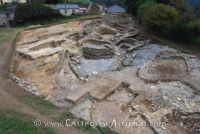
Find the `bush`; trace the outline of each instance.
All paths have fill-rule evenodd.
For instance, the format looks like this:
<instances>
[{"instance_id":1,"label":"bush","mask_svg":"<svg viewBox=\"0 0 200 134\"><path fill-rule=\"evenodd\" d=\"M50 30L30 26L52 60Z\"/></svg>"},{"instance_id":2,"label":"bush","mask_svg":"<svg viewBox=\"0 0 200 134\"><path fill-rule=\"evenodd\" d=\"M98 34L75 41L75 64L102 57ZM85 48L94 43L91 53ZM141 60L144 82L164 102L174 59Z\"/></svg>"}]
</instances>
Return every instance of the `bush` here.
<instances>
[{"instance_id":1,"label":"bush","mask_svg":"<svg viewBox=\"0 0 200 134\"><path fill-rule=\"evenodd\" d=\"M137 12L141 4L142 4L148 1L155 1L153 0L126 0L125 4L127 8L127 12L133 15L137 15Z\"/></svg>"},{"instance_id":2,"label":"bush","mask_svg":"<svg viewBox=\"0 0 200 134\"><path fill-rule=\"evenodd\" d=\"M40 4L30 4L32 5L26 4L19 4L16 9L15 14L15 22L18 24L24 24L30 22L45 20L55 18L59 18L63 16L58 12L59 11L54 10L50 7Z\"/></svg>"},{"instance_id":3,"label":"bush","mask_svg":"<svg viewBox=\"0 0 200 134\"><path fill-rule=\"evenodd\" d=\"M173 27L169 30L168 31L165 36L171 39L179 42L183 42L188 43L192 40L193 36L192 32L191 31L187 26L187 23L183 23L181 22L179 23Z\"/></svg>"},{"instance_id":4,"label":"bush","mask_svg":"<svg viewBox=\"0 0 200 134\"><path fill-rule=\"evenodd\" d=\"M191 29L191 30L194 34L199 36L200 34L200 18L197 19L192 21L191 20L188 24L188 28Z\"/></svg>"},{"instance_id":5,"label":"bush","mask_svg":"<svg viewBox=\"0 0 200 134\"><path fill-rule=\"evenodd\" d=\"M181 20L181 16L180 15L175 8L167 5L161 4L157 4L150 8L148 9L142 17L142 21L143 20L145 25L150 29L158 32L162 32L162 33L168 30L175 25Z\"/></svg>"},{"instance_id":6,"label":"bush","mask_svg":"<svg viewBox=\"0 0 200 134\"><path fill-rule=\"evenodd\" d=\"M4 9L8 8L13 7L13 4L9 4L5 3L7 4L0 5L0 9Z\"/></svg>"},{"instance_id":7,"label":"bush","mask_svg":"<svg viewBox=\"0 0 200 134\"><path fill-rule=\"evenodd\" d=\"M154 0L151 0L147 1L142 4L141 5L138 10L137 13L139 20L139 21L143 23L142 17L143 19L144 17L144 16L149 9L149 8L153 7L156 3Z\"/></svg>"},{"instance_id":8,"label":"bush","mask_svg":"<svg viewBox=\"0 0 200 134\"><path fill-rule=\"evenodd\" d=\"M200 48L200 36L199 38L200 32L200 19L196 19L196 20L191 21L187 23L185 23L181 22L172 28L168 32L167 37L178 42L183 42L187 44L191 44L191 45L196 47L199 48Z\"/></svg>"}]
</instances>

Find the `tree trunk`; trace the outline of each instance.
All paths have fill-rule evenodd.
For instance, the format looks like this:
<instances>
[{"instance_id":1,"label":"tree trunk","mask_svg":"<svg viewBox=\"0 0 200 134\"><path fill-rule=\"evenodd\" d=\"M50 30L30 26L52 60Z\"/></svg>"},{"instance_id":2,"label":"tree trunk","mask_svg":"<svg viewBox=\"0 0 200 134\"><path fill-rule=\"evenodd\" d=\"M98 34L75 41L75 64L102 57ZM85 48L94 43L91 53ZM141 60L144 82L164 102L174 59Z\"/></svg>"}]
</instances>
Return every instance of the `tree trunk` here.
<instances>
[{"instance_id":1,"label":"tree trunk","mask_svg":"<svg viewBox=\"0 0 200 134\"><path fill-rule=\"evenodd\" d=\"M0 4L2 5L3 4L3 0L0 0Z\"/></svg>"}]
</instances>

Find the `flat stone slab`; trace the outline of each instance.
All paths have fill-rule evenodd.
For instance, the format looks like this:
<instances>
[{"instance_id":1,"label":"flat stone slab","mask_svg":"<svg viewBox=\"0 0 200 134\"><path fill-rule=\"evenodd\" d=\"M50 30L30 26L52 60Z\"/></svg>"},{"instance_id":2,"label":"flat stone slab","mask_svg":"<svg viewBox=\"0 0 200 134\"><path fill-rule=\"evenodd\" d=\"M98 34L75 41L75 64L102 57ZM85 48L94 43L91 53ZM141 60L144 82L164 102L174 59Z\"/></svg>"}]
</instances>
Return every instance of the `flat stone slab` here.
<instances>
[{"instance_id":1,"label":"flat stone slab","mask_svg":"<svg viewBox=\"0 0 200 134\"><path fill-rule=\"evenodd\" d=\"M94 60L82 58L80 60L80 64L77 64L72 62L71 61L70 66L75 75L79 78L83 78L87 77L86 78L90 76L95 75L108 71L116 70L120 65L120 64L117 59L113 58L114 59L104 59Z\"/></svg>"},{"instance_id":2,"label":"flat stone slab","mask_svg":"<svg viewBox=\"0 0 200 134\"><path fill-rule=\"evenodd\" d=\"M116 90L115 90L113 94L109 96L106 100L111 101L109 102L114 102L119 103L119 106L120 104L122 108L127 106L134 98L133 94L127 91L125 90L127 89L122 88L124 89Z\"/></svg>"},{"instance_id":3,"label":"flat stone slab","mask_svg":"<svg viewBox=\"0 0 200 134\"><path fill-rule=\"evenodd\" d=\"M38 41L34 43L28 44L17 46L16 50L21 53L25 53L25 54L32 51L36 51L42 48L50 47L54 46L55 48L56 44L56 43L60 43L64 42L64 38L62 37L56 37L58 38L54 37L50 37L50 38L44 40Z\"/></svg>"},{"instance_id":4,"label":"flat stone slab","mask_svg":"<svg viewBox=\"0 0 200 134\"><path fill-rule=\"evenodd\" d=\"M89 45L84 45L82 48L82 52L84 57L87 59L106 59L113 58L114 56L114 50L103 45L95 45L87 44Z\"/></svg>"},{"instance_id":5,"label":"flat stone slab","mask_svg":"<svg viewBox=\"0 0 200 134\"><path fill-rule=\"evenodd\" d=\"M74 87L70 87L70 91L66 96L66 100L70 101L71 102L76 105L78 105L81 101L86 99L88 96L88 94L90 90L89 88L86 88L84 84L82 85L81 85L77 83L76 84Z\"/></svg>"},{"instance_id":6,"label":"flat stone slab","mask_svg":"<svg viewBox=\"0 0 200 134\"><path fill-rule=\"evenodd\" d=\"M75 106L69 110L69 111L75 115L76 116L80 118L84 119L88 121L91 121L90 115L90 111L92 104L92 102L88 99L85 100L81 103L79 105Z\"/></svg>"},{"instance_id":7,"label":"flat stone slab","mask_svg":"<svg viewBox=\"0 0 200 134\"><path fill-rule=\"evenodd\" d=\"M102 78L107 78L112 79L119 82L126 82L130 84L130 87L129 88L133 91L140 91L145 89L145 82L139 78L138 78L137 74L137 70L133 68L129 67L125 68L123 70L117 71L113 71L105 72L98 76Z\"/></svg>"},{"instance_id":8,"label":"flat stone slab","mask_svg":"<svg viewBox=\"0 0 200 134\"><path fill-rule=\"evenodd\" d=\"M63 48L61 47L57 47L53 48L47 48L41 49L37 51L29 52L25 54L32 59L36 59L42 57L49 56L57 53L63 51Z\"/></svg>"},{"instance_id":9,"label":"flat stone slab","mask_svg":"<svg viewBox=\"0 0 200 134\"><path fill-rule=\"evenodd\" d=\"M52 55L61 51L63 51L63 49L60 45L61 43L65 41L64 37L60 36L62 37L58 36L60 37L51 37L45 40L38 41L30 44L21 45L16 48L16 49L18 53L26 56L33 59L37 59L38 58Z\"/></svg>"},{"instance_id":10,"label":"flat stone slab","mask_svg":"<svg viewBox=\"0 0 200 134\"><path fill-rule=\"evenodd\" d=\"M101 82L96 85L96 87L89 92L91 96L98 100L99 101L103 100L104 99L108 96L115 90L120 87L121 83L121 82L110 79L109 79L102 80L105 82L101 83Z\"/></svg>"},{"instance_id":11,"label":"flat stone slab","mask_svg":"<svg viewBox=\"0 0 200 134\"><path fill-rule=\"evenodd\" d=\"M119 121L123 121L128 120L129 116L123 113L119 106L116 103L112 102L97 102L92 105L91 117L92 115L92 120L98 122L98 121L107 122L110 124L111 124L114 119Z\"/></svg>"}]
</instances>

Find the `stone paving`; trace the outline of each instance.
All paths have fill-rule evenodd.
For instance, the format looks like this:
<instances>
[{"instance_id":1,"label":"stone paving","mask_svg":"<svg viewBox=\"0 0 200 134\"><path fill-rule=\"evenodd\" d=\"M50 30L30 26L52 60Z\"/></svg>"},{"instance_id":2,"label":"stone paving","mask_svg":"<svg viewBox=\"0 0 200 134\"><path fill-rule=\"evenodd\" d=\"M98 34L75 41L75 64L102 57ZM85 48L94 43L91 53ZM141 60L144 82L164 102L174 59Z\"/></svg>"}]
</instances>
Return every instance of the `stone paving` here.
<instances>
[{"instance_id":1,"label":"stone paving","mask_svg":"<svg viewBox=\"0 0 200 134\"><path fill-rule=\"evenodd\" d=\"M22 87L34 94L42 96L47 100L55 104L68 110L78 117L90 121L101 123L105 126L109 127L114 131L121 134L142 134L146 133L150 134L193 133L200 133L200 58L194 55L184 53L176 49L154 43L149 39L145 39L140 36L134 21L127 16L107 15L102 19L89 21L79 21L26 31L23 32L20 40L17 44L16 53L13 58L10 71L10 77Z\"/></svg>"}]
</instances>

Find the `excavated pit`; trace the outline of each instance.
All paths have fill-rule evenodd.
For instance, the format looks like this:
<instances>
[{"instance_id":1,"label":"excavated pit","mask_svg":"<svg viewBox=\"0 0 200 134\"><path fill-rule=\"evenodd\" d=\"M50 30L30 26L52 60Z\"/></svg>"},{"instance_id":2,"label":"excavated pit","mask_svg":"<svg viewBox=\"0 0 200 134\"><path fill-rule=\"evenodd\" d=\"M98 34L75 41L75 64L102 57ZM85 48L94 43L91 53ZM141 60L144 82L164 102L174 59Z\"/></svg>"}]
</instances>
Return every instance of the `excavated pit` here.
<instances>
[{"instance_id":1,"label":"excavated pit","mask_svg":"<svg viewBox=\"0 0 200 134\"><path fill-rule=\"evenodd\" d=\"M138 32L139 30L136 26L134 20L125 15L105 15L102 19L94 20L76 21L44 28L40 28L23 31L20 39L17 43L16 50L10 69L10 77L15 83L36 95L42 96L47 100L60 107L62 107L71 112L78 117L90 121L101 122L107 123L107 127L121 134L139 134L143 133L154 134L160 134L183 133L188 134L200 132L199 118L200 104L200 58L194 55L188 54L167 46L162 46L157 43L153 43L148 39L141 38ZM178 115L174 111L180 111ZM113 126L113 122L119 124Z\"/></svg>"}]
</instances>

